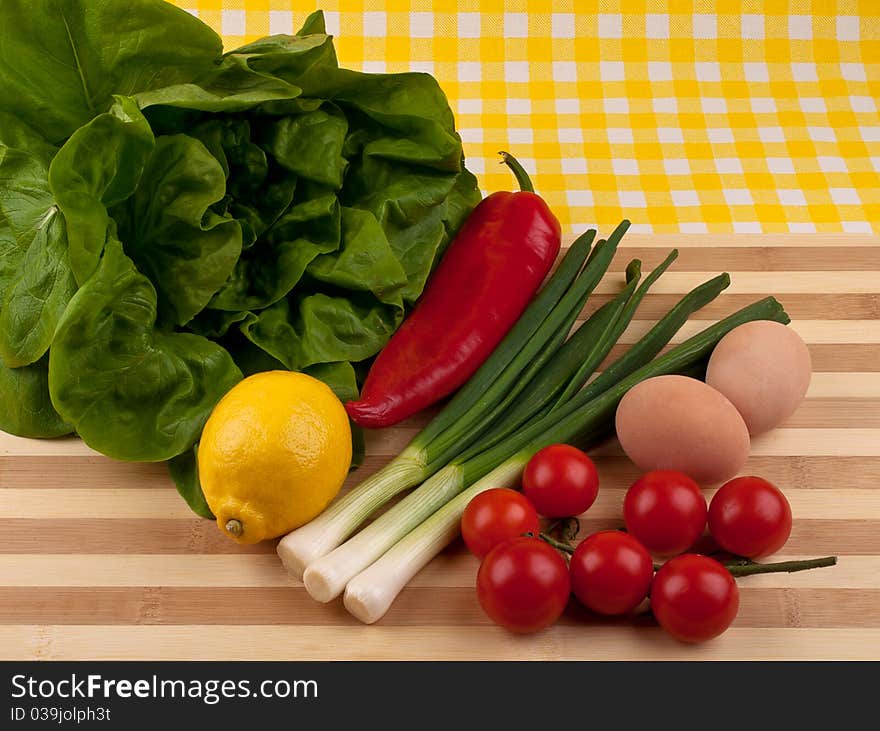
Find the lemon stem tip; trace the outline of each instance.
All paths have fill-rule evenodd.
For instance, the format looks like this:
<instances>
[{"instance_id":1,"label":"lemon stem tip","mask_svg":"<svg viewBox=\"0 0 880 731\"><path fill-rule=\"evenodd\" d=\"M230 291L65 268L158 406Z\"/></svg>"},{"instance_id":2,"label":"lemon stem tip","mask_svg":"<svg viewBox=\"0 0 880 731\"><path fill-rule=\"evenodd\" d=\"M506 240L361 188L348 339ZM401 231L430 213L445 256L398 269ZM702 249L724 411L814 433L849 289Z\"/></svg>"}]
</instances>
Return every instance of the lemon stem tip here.
<instances>
[{"instance_id":1,"label":"lemon stem tip","mask_svg":"<svg viewBox=\"0 0 880 731\"><path fill-rule=\"evenodd\" d=\"M233 535L237 537L241 535L243 531L243 526L241 522L237 519L231 519L227 521L225 527L226 531Z\"/></svg>"}]
</instances>

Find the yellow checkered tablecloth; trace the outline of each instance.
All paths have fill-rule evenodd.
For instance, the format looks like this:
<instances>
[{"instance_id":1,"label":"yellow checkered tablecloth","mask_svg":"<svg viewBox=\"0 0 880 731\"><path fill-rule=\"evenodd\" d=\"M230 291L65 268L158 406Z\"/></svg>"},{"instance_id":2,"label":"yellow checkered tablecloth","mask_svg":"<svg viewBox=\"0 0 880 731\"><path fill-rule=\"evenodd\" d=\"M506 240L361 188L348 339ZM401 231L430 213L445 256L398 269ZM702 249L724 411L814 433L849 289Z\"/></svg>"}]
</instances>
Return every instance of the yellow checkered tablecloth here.
<instances>
[{"instance_id":1,"label":"yellow checkered tablecloth","mask_svg":"<svg viewBox=\"0 0 880 731\"><path fill-rule=\"evenodd\" d=\"M451 100L471 170L478 175L482 190L510 189L511 175L495 164L500 148L517 154L567 229L612 225L626 215L640 232L880 231L880 0L463 0L454 3L435 0L328 0L320 2L342 66L371 71L419 70L434 73ZM222 33L228 49L267 33L293 33L315 4L280 0L174 0Z\"/></svg>"}]
</instances>

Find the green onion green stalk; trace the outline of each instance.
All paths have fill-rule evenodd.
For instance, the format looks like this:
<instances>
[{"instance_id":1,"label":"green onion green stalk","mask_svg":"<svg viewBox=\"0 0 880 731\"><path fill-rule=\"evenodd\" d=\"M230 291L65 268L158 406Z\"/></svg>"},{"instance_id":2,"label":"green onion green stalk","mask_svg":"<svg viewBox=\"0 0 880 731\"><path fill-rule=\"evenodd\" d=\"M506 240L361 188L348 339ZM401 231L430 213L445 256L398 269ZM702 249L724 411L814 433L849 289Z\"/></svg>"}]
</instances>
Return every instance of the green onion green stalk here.
<instances>
[{"instance_id":1,"label":"green onion green stalk","mask_svg":"<svg viewBox=\"0 0 880 731\"><path fill-rule=\"evenodd\" d=\"M383 616L399 592L421 568L458 535L460 519L465 507L474 496L490 488L515 485L529 459L543 447L560 441L586 447L608 434L616 406L627 391L646 378L688 371L705 360L722 336L737 326L753 320L773 320L786 324L790 319L774 298L767 298L751 305L711 326L662 355L636 369L600 393L589 396L590 388L583 389L567 403L532 422L512 439L503 442L459 465L462 489L455 493L448 489L449 499L429 516L413 523L413 528L346 584L344 604L354 616L367 623L374 622ZM639 344L652 337L653 329ZM413 501L413 506L416 511L420 506Z\"/></svg>"},{"instance_id":2,"label":"green onion green stalk","mask_svg":"<svg viewBox=\"0 0 880 731\"><path fill-rule=\"evenodd\" d=\"M533 373L531 366L535 359L549 359L562 345L565 335L571 327L589 295L606 271L629 222L624 220L607 239L591 249L597 231L591 229L574 241L554 273L491 355L449 402L394 460L333 503L313 521L287 535L279 542L278 553L288 570L300 579L309 564L330 552L356 531L367 518L396 495L425 481L444 465L437 458L441 452L454 456L480 435L474 427L512 391L521 391Z\"/></svg>"},{"instance_id":3,"label":"green onion green stalk","mask_svg":"<svg viewBox=\"0 0 880 731\"><path fill-rule=\"evenodd\" d=\"M535 440L535 432L555 433L553 426L613 384L613 378L600 376L594 383L580 390L595 368L607 354L634 314L637 307L628 305L636 297L640 300L674 258L673 253L647 278L645 284L634 293L638 263L634 261L628 268L629 283L620 295L595 313L566 344L575 341L584 348L561 348L554 359L540 370L525 387L527 392L535 382L541 387L523 399L526 403L544 393L563 395L571 391L577 395L566 397L564 408L559 398L544 411L519 412L512 417L505 413L496 417L496 427L489 440L466 438L473 445L451 459L441 451L442 457L428 466L446 463L419 487L357 534L324 556L313 561L303 573L306 590L319 601L330 601L341 593L351 579L457 494L500 465L509 457ZM725 274L693 290L642 339L648 344L632 349L608 369L618 380L649 360L667 343L694 310L717 296L730 283ZM579 334L585 331L592 334L591 340L578 343ZM596 333L595 322L604 322L605 330ZM608 311L619 314L608 322Z\"/></svg>"}]
</instances>

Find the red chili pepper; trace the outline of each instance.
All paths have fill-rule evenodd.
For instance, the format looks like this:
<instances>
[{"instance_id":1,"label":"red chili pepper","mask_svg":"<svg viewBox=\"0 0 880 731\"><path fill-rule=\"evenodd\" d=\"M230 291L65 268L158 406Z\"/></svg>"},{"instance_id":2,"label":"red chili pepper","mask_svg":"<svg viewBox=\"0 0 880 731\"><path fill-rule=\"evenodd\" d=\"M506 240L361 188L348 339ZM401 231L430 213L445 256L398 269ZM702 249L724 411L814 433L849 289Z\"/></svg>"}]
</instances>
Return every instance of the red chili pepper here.
<instances>
[{"instance_id":1,"label":"red chili pepper","mask_svg":"<svg viewBox=\"0 0 880 731\"><path fill-rule=\"evenodd\" d=\"M446 397L462 386L486 359L523 312L553 264L560 250L561 231L559 222L542 199L536 195L526 172L512 156L502 152L501 156L514 173L522 190L518 192L495 192L480 202L470 215L435 270L414 310L375 359L366 379L360 400L346 403L346 410L357 425L375 428L391 426Z\"/></svg>"}]
</instances>

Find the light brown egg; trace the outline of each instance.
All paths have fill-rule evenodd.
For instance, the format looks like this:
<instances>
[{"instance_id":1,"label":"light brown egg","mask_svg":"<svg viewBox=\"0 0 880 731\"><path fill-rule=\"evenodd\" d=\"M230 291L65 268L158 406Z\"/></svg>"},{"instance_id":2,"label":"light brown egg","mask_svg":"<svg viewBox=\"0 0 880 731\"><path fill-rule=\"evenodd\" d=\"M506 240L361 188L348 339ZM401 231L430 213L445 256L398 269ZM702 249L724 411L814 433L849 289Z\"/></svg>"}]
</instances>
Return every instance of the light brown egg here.
<instances>
[{"instance_id":1,"label":"light brown egg","mask_svg":"<svg viewBox=\"0 0 880 731\"><path fill-rule=\"evenodd\" d=\"M713 351L707 369L706 382L727 397L739 411L753 436L773 429L794 413L806 394L811 376L811 358L806 344L794 330L774 321L753 321L735 328L722 338Z\"/></svg>"},{"instance_id":2,"label":"light brown egg","mask_svg":"<svg viewBox=\"0 0 880 731\"><path fill-rule=\"evenodd\" d=\"M748 456L750 445L749 433L740 414L726 397L701 381L684 376L668 375L648 379L633 387L621 400L616 413L616 427L619 440L628 457L643 471L666 469L684 472L702 485L722 482L736 475L742 468Z\"/></svg>"}]
</instances>

